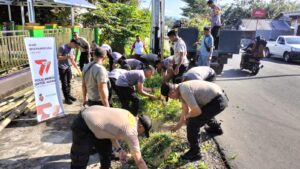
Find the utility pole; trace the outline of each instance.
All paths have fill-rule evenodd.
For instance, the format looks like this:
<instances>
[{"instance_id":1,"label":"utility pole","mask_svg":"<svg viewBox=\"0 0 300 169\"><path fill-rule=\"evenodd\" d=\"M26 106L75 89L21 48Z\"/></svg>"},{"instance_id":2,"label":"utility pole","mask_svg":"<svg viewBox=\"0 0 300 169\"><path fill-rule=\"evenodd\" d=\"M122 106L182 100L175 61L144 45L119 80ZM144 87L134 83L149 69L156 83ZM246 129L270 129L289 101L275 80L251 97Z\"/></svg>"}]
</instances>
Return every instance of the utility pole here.
<instances>
[{"instance_id":1,"label":"utility pole","mask_svg":"<svg viewBox=\"0 0 300 169\"><path fill-rule=\"evenodd\" d=\"M151 42L151 47L152 53L158 54L163 52L164 40L165 18L165 0L152 0L152 11L151 32L150 40Z\"/></svg>"}]
</instances>

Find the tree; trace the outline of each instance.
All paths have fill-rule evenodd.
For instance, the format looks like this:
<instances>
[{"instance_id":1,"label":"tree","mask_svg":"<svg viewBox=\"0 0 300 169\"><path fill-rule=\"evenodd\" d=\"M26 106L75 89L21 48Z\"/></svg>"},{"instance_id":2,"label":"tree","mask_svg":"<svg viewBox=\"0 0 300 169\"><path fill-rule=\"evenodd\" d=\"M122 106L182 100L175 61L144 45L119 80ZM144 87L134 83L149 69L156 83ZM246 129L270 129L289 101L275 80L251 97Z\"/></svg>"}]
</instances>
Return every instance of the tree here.
<instances>
[{"instance_id":1,"label":"tree","mask_svg":"<svg viewBox=\"0 0 300 169\"><path fill-rule=\"evenodd\" d=\"M259 8L266 9L267 11L267 19L271 19L277 16L282 12L285 12L297 10L300 4L300 3L296 1L284 0L272 0L272 1L268 3L264 1L252 0L240 0L238 1L237 1L233 4L229 6L225 7L225 9L222 16L225 25L236 25L242 19L251 17L251 13L252 9Z\"/></svg>"},{"instance_id":2,"label":"tree","mask_svg":"<svg viewBox=\"0 0 300 169\"><path fill-rule=\"evenodd\" d=\"M210 11L210 10L207 4L207 0L182 0L187 3L187 7L182 8L183 12L183 16L185 16L189 18L191 18L195 16L205 16L209 15Z\"/></svg>"},{"instance_id":3,"label":"tree","mask_svg":"<svg viewBox=\"0 0 300 169\"><path fill-rule=\"evenodd\" d=\"M165 19L165 25L169 27L170 28L172 28L176 20L175 18L166 16Z\"/></svg>"},{"instance_id":4,"label":"tree","mask_svg":"<svg viewBox=\"0 0 300 169\"><path fill-rule=\"evenodd\" d=\"M97 5L97 9L86 14L76 19L81 22L88 27L98 27L102 29L101 37L101 41L110 44L114 50L124 54L126 45L129 45L130 40L134 41L135 35L139 34L143 37L148 37L150 34L150 10L140 10L136 4L132 4L130 0L130 3L119 3L109 2L106 0L100 0Z\"/></svg>"}]
</instances>

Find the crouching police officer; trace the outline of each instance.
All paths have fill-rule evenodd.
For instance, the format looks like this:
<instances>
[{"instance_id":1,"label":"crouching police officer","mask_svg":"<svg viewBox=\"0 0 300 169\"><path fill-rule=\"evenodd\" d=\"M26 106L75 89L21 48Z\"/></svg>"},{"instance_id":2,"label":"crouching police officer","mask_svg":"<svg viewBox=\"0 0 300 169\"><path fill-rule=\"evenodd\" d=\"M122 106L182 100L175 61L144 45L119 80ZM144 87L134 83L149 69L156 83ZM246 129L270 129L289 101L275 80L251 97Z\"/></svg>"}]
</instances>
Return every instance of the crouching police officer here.
<instances>
[{"instance_id":1,"label":"crouching police officer","mask_svg":"<svg viewBox=\"0 0 300 169\"><path fill-rule=\"evenodd\" d=\"M73 121L72 128L73 140L71 150L71 169L86 169L88 162L90 153L93 147L95 147L100 157L101 169L109 169L111 166L111 162L112 146L116 147L120 160L126 160L127 153L123 150L117 140L123 140L129 145L130 152L133 157L136 164L139 169L147 169L147 165L143 159L140 150L138 136L143 134L147 137L149 137L149 131L152 127L152 123L150 118L144 115L142 115L135 117L128 111L123 109L113 108L95 105L87 108L80 113L77 118Z\"/></svg>"},{"instance_id":2,"label":"crouching police officer","mask_svg":"<svg viewBox=\"0 0 300 169\"><path fill-rule=\"evenodd\" d=\"M180 99L182 103L182 110L179 122L175 126L171 128L171 131L176 131L182 127L186 121L187 127L187 138L190 146L190 150L182 156L182 159L187 160L197 160L201 159L200 148L199 149L200 128L206 124L210 120L215 116L224 110L228 105L228 99L226 95L222 89L217 85L213 83L200 80L191 80L178 84L174 84L166 83L162 84L161 89L161 94L165 96L167 101L169 97L175 99Z\"/></svg>"}]
</instances>

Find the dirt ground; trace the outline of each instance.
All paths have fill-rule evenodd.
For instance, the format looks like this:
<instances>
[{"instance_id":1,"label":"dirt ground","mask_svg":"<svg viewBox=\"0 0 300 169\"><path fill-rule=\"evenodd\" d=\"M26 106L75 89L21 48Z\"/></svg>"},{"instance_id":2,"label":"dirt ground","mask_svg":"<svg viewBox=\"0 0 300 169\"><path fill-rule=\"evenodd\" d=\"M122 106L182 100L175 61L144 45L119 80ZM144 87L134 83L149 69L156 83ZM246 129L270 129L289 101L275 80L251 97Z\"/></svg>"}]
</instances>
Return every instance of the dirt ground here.
<instances>
[{"instance_id":1,"label":"dirt ground","mask_svg":"<svg viewBox=\"0 0 300 169\"><path fill-rule=\"evenodd\" d=\"M30 113L25 116L22 116L15 120L6 128L0 133L0 169L66 169L70 167L70 159L69 155L72 139L72 134L70 128L72 122L81 108L81 99L80 99L72 105L64 105L65 111L65 116L47 121L42 123L37 123L34 112ZM203 147L208 151L203 152L204 158L200 161L186 164L179 168L201 168L201 164L205 164L212 169L221 169L226 168L222 159L218 151L215 143L211 138L204 134L202 134L202 144L207 148ZM78 98L81 98L81 84L79 78L72 79L72 94ZM99 168L98 155L90 156L89 169L94 169ZM112 169L122 168L129 168L118 162L113 162ZM185 139L185 130L184 128L177 133L178 137Z\"/></svg>"}]
</instances>

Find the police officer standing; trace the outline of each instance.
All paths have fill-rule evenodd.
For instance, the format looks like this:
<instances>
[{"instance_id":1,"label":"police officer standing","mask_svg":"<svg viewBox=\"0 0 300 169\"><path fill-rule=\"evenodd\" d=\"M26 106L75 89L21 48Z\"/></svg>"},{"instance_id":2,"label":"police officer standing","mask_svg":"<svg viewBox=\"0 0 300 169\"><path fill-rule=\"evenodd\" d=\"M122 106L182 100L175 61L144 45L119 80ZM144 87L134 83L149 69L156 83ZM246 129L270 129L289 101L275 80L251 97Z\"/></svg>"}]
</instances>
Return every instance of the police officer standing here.
<instances>
[{"instance_id":1,"label":"police officer standing","mask_svg":"<svg viewBox=\"0 0 300 169\"><path fill-rule=\"evenodd\" d=\"M180 80L178 80L188 68L188 62L189 64L187 57L187 48L185 42L179 37L175 31L176 30L171 30L167 35L172 42L174 42L174 47L173 66L173 72L169 72L173 74L173 83L180 83Z\"/></svg>"},{"instance_id":2,"label":"police officer standing","mask_svg":"<svg viewBox=\"0 0 300 169\"><path fill-rule=\"evenodd\" d=\"M104 61L107 56L107 52L105 48L97 47L94 52L94 61L86 65L85 66L83 70L83 79L82 83L83 97L83 105L87 105L86 104L90 106L95 105L101 105L109 107L108 95L108 82L109 82L108 78L108 74L104 66L102 65Z\"/></svg>"}]
</instances>

